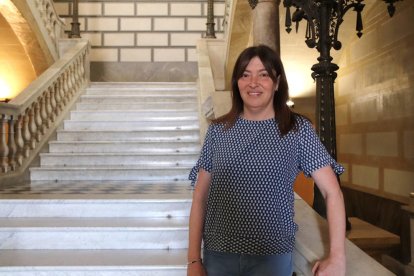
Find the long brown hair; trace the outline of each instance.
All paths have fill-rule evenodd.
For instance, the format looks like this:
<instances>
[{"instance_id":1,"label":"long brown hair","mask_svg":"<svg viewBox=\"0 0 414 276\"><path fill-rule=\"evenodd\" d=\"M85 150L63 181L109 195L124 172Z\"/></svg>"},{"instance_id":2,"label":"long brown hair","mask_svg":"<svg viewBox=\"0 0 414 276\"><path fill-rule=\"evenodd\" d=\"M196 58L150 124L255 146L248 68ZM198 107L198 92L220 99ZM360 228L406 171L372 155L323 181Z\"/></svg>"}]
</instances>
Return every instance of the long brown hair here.
<instances>
[{"instance_id":1,"label":"long brown hair","mask_svg":"<svg viewBox=\"0 0 414 276\"><path fill-rule=\"evenodd\" d=\"M260 45L247 48L240 54L236 62L233 70L231 82L232 90L232 106L230 111L226 114L212 121L212 123L223 123L226 129L233 127L237 119L243 111L243 102L238 85L238 80L240 79L249 63L253 58L258 57L263 64L267 72L275 84L279 80L278 89L274 95L273 106L275 113L275 118L282 136L286 134L291 130L296 130L297 128L296 118L298 114L292 111L286 104L289 98L288 85L283 65L279 55L269 47L264 45Z\"/></svg>"}]
</instances>

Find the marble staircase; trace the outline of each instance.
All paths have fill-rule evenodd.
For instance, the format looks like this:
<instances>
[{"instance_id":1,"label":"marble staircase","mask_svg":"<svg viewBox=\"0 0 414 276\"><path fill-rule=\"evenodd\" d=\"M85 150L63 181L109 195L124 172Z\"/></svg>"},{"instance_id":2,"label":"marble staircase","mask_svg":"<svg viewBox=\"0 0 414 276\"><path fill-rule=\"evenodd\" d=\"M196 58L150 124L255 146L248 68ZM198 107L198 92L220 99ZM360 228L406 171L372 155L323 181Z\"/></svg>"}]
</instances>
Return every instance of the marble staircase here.
<instances>
[{"instance_id":1,"label":"marble staircase","mask_svg":"<svg viewBox=\"0 0 414 276\"><path fill-rule=\"evenodd\" d=\"M57 141L49 141L49 152L40 155L40 167L30 169L31 180L29 185L18 190L14 187L0 192L0 275L164 275L173 276L186 274L186 251L188 235L188 217L191 204L191 188L187 179L190 168L196 162L200 148L196 90L195 83L117 83L92 83L68 118L57 132Z\"/></svg>"}]
</instances>

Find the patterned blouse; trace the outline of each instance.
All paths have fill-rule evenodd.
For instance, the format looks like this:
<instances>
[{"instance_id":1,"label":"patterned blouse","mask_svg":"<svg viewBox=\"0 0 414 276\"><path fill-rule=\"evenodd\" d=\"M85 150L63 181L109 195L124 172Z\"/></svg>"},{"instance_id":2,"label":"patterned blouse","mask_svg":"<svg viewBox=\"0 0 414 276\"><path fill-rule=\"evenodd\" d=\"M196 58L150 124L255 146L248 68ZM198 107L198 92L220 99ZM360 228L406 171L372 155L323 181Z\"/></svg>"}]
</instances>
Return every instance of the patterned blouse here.
<instances>
[{"instance_id":1,"label":"patterned blouse","mask_svg":"<svg viewBox=\"0 0 414 276\"><path fill-rule=\"evenodd\" d=\"M205 249L216 251L242 254L263 255L282 254L292 252L295 244L295 233L298 228L294 221L294 198L293 185L297 174L302 170L307 177L314 171L325 166L330 165L338 175L345 170L327 152L317 136L310 122L302 117L298 117L298 130L290 132L282 137L275 119L271 119L260 121L251 121L239 117L232 129L224 130L223 124L211 124L208 130L199 160L190 173L189 179L195 182L200 168L210 172L212 177L208 198L203 237Z\"/></svg>"}]
</instances>

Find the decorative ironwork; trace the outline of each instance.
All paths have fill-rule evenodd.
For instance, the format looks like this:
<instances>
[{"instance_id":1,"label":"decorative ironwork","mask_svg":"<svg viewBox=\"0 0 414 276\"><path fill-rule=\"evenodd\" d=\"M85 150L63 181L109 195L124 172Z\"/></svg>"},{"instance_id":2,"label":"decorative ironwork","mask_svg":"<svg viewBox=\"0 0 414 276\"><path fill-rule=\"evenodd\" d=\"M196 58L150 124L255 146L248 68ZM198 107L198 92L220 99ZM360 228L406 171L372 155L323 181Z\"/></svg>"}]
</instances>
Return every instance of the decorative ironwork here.
<instances>
[{"instance_id":1,"label":"decorative ironwork","mask_svg":"<svg viewBox=\"0 0 414 276\"><path fill-rule=\"evenodd\" d=\"M343 22L344 15L351 9L357 13L356 20L356 35L361 38L363 27L361 13L364 7L363 0L284 0L283 3L286 8L286 31L289 33L292 29L292 22L296 24L295 29L298 30L299 24L303 19L307 22L305 38L306 45L311 48L316 48L320 54L318 58L318 63L312 66L312 76L316 81L316 125L319 137L326 148L333 158L337 160L336 141L335 105L334 94L334 82L337 76L336 72L339 68L336 64L332 63L332 58L330 55L331 48L337 50L341 49L342 44L338 39L339 28ZM326 217L326 208L323 197L315 185L314 208L321 215ZM400 0L382 0L388 4L388 11L390 16L394 15L395 9L393 4ZM291 8L296 8L292 15Z\"/></svg>"}]
</instances>

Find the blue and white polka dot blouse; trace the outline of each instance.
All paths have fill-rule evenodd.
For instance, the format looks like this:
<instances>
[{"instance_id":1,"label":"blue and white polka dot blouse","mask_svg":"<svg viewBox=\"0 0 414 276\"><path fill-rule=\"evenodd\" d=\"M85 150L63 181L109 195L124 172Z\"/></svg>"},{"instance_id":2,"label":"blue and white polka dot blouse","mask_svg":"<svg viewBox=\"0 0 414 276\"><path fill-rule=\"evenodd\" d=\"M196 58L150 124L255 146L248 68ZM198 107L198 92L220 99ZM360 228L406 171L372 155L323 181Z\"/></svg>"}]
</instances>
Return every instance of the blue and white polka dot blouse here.
<instances>
[{"instance_id":1,"label":"blue and white polka dot blouse","mask_svg":"<svg viewBox=\"0 0 414 276\"><path fill-rule=\"evenodd\" d=\"M298 131L291 131L282 138L275 120L251 121L242 118L238 119L232 128L225 130L223 124L211 124L208 130L199 160L191 172L189 178L195 182L200 167L212 174L212 177L208 198L203 238L204 242L204 248L215 251L257 255L283 254L293 251L297 226L294 221L294 199L293 184L298 173L302 171L308 176L314 171L330 164L337 174L343 173L343 168L330 156L321 143L309 121L299 116L298 121Z\"/></svg>"}]
</instances>

